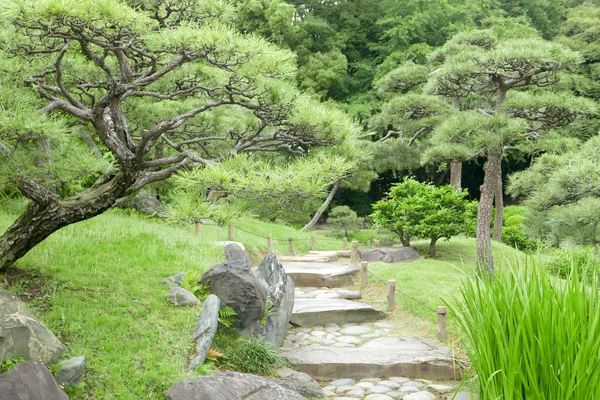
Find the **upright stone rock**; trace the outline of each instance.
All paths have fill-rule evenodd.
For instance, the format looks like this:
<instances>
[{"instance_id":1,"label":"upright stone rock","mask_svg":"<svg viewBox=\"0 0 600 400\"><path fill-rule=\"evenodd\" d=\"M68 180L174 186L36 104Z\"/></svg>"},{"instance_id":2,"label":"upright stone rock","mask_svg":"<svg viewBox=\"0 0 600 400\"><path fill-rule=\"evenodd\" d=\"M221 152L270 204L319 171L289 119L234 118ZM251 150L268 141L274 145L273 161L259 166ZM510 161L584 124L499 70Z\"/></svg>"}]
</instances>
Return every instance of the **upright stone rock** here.
<instances>
[{"instance_id":1,"label":"upright stone rock","mask_svg":"<svg viewBox=\"0 0 600 400\"><path fill-rule=\"evenodd\" d=\"M219 297L222 306L227 306L232 307L237 314L242 324L243 332L250 334L254 334L259 327L260 319L266 308L267 290L264 284L259 280L248 270L241 267L244 265L237 261L229 261L222 264L218 264L213 266L204 272L201 279L202 284L209 284L211 293Z\"/></svg>"},{"instance_id":2,"label":"upright stone rock","mask_svg":"<svg viewBox=\"0 0 600 400\"><path fill-rule=\"evenodd\" d=\"M190 364L189 370L195 370L196 367L205 361L212 344L214 336L217 330L220 305L220 301L218 297L211 293L204 302L196 328L194 332L194 339L197 343L196 348L197 355Z\"/></svg>"},{"instance_id":3,"label":"upright stone rock","mask_svg":"<svg viewBox=\"0 0 600 400\"><path fill-rule=\"evenodd\" d=\"M59 386L51 372L42 364L32 361L17 364L14 368L7 372L0 375L0 400L69 400L68 396Z\"/></svg>"},{"instance_id":4,"label":"upright stone rock","mask_svg":"<svg viewBox=\"0 0 600 400\"><path fill-rule=\"evenodd\" d=\"M85 356L81 356L79 357L75 357L68 360L62 361L59 363L60 369L56 375L56 379L59 384L63 387L67 387L75 385L79 383L83 377L85 371L87 360Z\"/></svg>"},{"instance_id":5,"label":"upright stone rock","mask_svg":"<svg viewBox=\"0 0 600 400\"><path fill-rule=\"evenodd\" d=\"M238 400L242 399L247 400L306 400L306 398L292 390L276 383L269 379L264 377L236 372L226 372L221 374L195 378L191 380L178 382L168 389L166 396L166 400Z\"/></svg>"},{"instance_id":6,"label":"upright stone rock","mask_svg":"<svg viewBox=\"0 0 600 400\"><path fill-rule=\"evenodd\" d=\"M185 272L180 272L176 274L168 277L163 280L163 282L167 284L170 287L177 286L181 286L184 278L185 278L186 274Z\"/></svg>"},{"instance_id":7,"label":"upright stone rock","mask_svg":"<svg viewBox=\"0 0 600 400\"><path fill-rule=\"evenodd\" d=\"M357 250L361 261L372 262L382 261L389 263L397 263L411 261L419 259L420 257L417 250L413 247L380 247L382 248L362 249Z\"/></svg>"},{"instance_id":8,"label":"upright stone rock","mask_svg":"<svg viewBox=\"0 0 600 400\"><path fill-rule=\"evenodd\" d=\"M233 242L225 244L223 253L226 261L239 261L244 265L246 269L250 268L250 264L251 260L250 257L243 247L238 243Z\"/></svg>"},{"instance_id":9,"label":"upright stone rock","mask_svg":"<svg viewBox=\"0 0 600 400\"><path fill-rule=\"evenodd\" d=\"M273 314L267 317L266 325L258 331L258 336L278 346L282 346L286 331L294 306L294 293L295 289L293 280L289 278L283 267L278 261L274 253L271 253L266 255L260 264L256 273L257 277L266 285L268 291L268 295L271 299Z\"/></svg>"},{"instance_id":10,"label":"upright stone rock","mask_svg":"<svg viewBox=\"0 0 600 400\"><path fill-rule=\"evenodd\" d=\"M47 327L34 316L24 303L15 296L0 288L0 360L23 357L28 360L39 361L46 365L50 365L59 360L63 352L63 347L61 343Z\"/></svg>"}]
</instances>

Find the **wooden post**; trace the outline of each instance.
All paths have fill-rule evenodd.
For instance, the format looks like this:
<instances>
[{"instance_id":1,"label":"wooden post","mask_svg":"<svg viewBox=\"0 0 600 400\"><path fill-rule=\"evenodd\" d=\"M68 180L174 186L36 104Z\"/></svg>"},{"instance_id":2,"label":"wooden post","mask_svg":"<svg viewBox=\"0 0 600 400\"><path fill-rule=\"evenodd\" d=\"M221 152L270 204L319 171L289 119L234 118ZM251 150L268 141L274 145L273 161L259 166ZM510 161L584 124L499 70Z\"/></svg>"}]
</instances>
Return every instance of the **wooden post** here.
<instances>
[{"instance_id":1,"label":"wooden post","mask_svg":"<svg viewBox=\"0 0 600 400\"><path fill-rule=\"evenodd\" d=\"M314 251L316 250L316 237L317 236L313 235L311 237L311 250Z\"/></svg>"},{"instance_id":2,"label":"wooden post","mask_svg":"<svg viewBox=\"0 0 600 400\"><path fill-rule=\"evenodd\" d=\"M373 241L373 248L379 248L380 246L379 240L375 239Z\"/></svg>"},{"instance_id":3,"label":"wooden post","mask_svg":"<svg viewBox=\"0 0 600 400\"><path fill-rule=\"evenodd\" d=\"M196 235L201 236L202 232L202 223L201 221L196 223Z\"/></svg>"},{"instance_id":4,"label":"wooden post","mask_svg":"<svg viewBox=\"0 0 600 400\"><path fill-rule=\"evenodd\" d=\"M395 297L396 299L395 293L396 281L394 280L389 280L388 283L388 313L393 313L395 310Z\"/></svg>"},{"instance_id":5,"label":"wooden post","mask_svg":"<svg viewBox=\"0 0 600 400\"><path fill-rule=\"evenodd\" d=\"M348 248L348 239L349 238L345 237L343 239L343 250L347 250Z\"/></svg>"},{"instance_id":6,"label":"wooden post","mask_svg":"<svg viewBox=\"0 0 600 400\"><path fill-rule=\"evenodd\" d=\"M232 241L233 241L235 236L234 237L235 223L232 221L229 222L228 239Z\"/></svg>"},{"instance_id":7,"label":"wooden post","mask_svg":"<svg viewBox=\"0 0 600 400\"><path fill-rule=\"evenodd\" d=\"M438 340L443 343L446 339L446 317L447 311L445 306L439 306L438 308L437 306L438 322L437 332L438 334Z\"/></svg>"},{"instance_id":8,"label":"wooden post","mask_svg":"<svg viewBox=\"0 0 600 400\"><path fill-rule=\"evenodd\" d=\"M368 283L368 262L361 262L360 270L361 272L361 290L365 289Z\"/></svg>"},{"instance_id":9,"label":"wooden post","mask_svg":"<svg viewBox=\"0 0 600 400\"><path fill-rule=\"evenodd\" d=\"M288 239L289 245L289 253L292 255L296 254L295 253L294 245L294 241L293 237L289 237Z\"/></svg>"},{"instance_id":10,"label":"wooden post","mask_svg":"<svg viewBox=\"0 0 600 400\"><path fill-rule=\"evenodd\" d=\"M356 263L358 260L358 242L356 241L352 241L351 256L351 263Z\"/></svg>"},{"instance_id":11,"label":"wooden post","mask_svg":"<svg viewBox=\"0 0 600 400\"><path fill-rule=\"evenodd\" d=\"M267 237L268 252L270 253L273 252L273 245L272 238L272 234L268 234Z\"/></svg>"}]
</instances>

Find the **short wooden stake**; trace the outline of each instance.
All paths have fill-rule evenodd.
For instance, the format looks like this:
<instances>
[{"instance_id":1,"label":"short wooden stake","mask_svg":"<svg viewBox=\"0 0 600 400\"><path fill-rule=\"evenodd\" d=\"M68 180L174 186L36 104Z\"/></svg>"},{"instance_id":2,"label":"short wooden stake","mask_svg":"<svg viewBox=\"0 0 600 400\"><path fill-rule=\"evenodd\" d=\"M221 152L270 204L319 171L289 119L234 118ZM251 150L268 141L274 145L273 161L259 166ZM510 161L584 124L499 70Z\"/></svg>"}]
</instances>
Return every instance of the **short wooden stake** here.
<instances>
[{"instance_id":1,"label":"short wooden stake","mask_svg":"<svg viewBox=\"0 0 600 400\"><path fill-rule=\"evenodd\" d=\"M389 280L388 283L388 313L393 313L395 310L395 300L396 296L395 295L396 281L394 280Z\"/></svg>"},{"instance_id":2,"label":"short wooden stake","mask_svg":"<svg viewBox=\"0 0 600 400\"><path fill-rule=\"evenodd\" d=\"M437 330L438 336L438 340L443 343L446 339L446 320L447 310L445 306L439 306L438 308L437 306L438 324Z\"/></svg>"},{"instance_id":3,"label":"short wooden stake","mask_svg":"<svg viewBox=\"0 0 600 400\"><path fill-rule=\"evenodd\" d=\"M348 239L349 238L345 237L343 239L343 250L347 250L348 248Z\"/></svg>"},{"instance_id":4,"label":"short wooden stake","mask_svg":"<svg viewBox=\"0 0 600 400\"><path fill-rule=\"evenodd\" d=\"M361 290L365 289L368 283L368 262L361 262L360 270L361 272Z\"/></svg>"},{"instance_id":5,"label":"short wooden stake","mask_svg":"<svg viewBox=\"0 0 600 400\"><path fill-rule=\"evenodd\" d=\"M196 225L196 235L201 236L202 232L202 222L197 222Z\"/></svg>"},{"instance_id":6,"label":"short wooden stake","mask_svg":"<svg viewBox=\"0 0 600 400\"><path fill-rule=\"evenodd\" d=\"M351 263L356 263L358 260L358 242L356 241L352 241L351 256Z\"/></svg>"},{"instance_id":7,"label":"short wooden stake","mask_svg":"<svg viewBox=\"0 0 600 400\"><path fill-rule=\"evenodd\" d=\"M375 239L373 241L373 248L379 248L380 246L379 240Z\"/></svg>"},{"instance_id":8,"label":"short wooden stake","mask_svg":"<svg viewBox=\"0 0 600 400\"><path fill-rule=\"evenodd\" d=\"M232 221L229 222L228 239L232 241L235 240L234 232L235 228L235 223Z\"/></svg>"},{"instance_id":9,"label":"short wooden stake","mask_svg":"<svg viewBox=\"0 0 600 400\"><path fill-rule=\"evenodd\" d=\"M316 250L316 237L317 236L313 235L311 237L311 250L314 251Z\"/></svg>"},{"instance_id":10,"label":"short wooden stake","mask_svg":"<svg viewBox=\"0 0 600 400\"><path fill-rule=\"evenodd\" d=\"M268 252L270 253L273 252L273 245L272 234L268 234L267 237Z\"/></svg>"},{"instance_id":11,"label":"short wooden stake","mask_svg":"<svg viewBox=\"0 0 600 400\"><path fill-rule=\"evenodd\" d=\"M289 245L289 253L292 255L296 254L295 253L294 245L294 241L293 237L289 237L288 239Z\"/></svg>"}]
</instances>

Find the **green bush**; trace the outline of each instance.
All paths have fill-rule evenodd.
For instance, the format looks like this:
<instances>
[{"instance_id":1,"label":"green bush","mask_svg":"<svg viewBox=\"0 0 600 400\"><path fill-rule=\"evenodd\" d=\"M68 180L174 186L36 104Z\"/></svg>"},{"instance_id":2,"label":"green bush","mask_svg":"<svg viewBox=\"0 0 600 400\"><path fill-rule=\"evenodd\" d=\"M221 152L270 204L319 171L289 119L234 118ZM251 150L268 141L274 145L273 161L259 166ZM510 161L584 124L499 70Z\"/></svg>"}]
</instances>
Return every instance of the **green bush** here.
<instances>
[{"instance_id":1,"label":"green bush","mask_svg":"<svg viewBox=\"0 0 600 400\"><path fill-rule=\"evenodd\" d=\"M575 246L573 247L557 249L551 259L546 266L549 272L561 278L568 278L574 268L577 272L579 277L588 281L591 281L594 275L600 272L600 256L592 248L584 246Z\"/></svg>"},{"instance_id":2,"label":"green bush","mask_svg":"<svg viewBox=\"0 0 600 400\"><path fill-rule=\"evenodd\" d=\"M538 245L538 241L527 236L523 230L523 225L511 225L502 227L502 239L503 243L516 248L522 251L531 251L537 249ZM519 216L514 216L510 218L518 217Z\"/></svg>"},{"instance_id":3,"label":"green bush","mask_svg":"<svg viewBox=\"0 0 600 400\"><path fill-rule=\"evenodd\" d=\"M600 309L597 305L600 286L596 280L587 285L576 279L558 281L549 279L543 266L529 260L525 265L506 265L496 270L494 279L479 278L469 279L463 284L458 302L449 305L451 315L455 316L466 337L465 347L478 378L480 400L510 399L514 400L583 399L600 399L600 334ZM577 278L578 271L574 267L570 273Z\"/></svg>"},{"instance_id":4,"label":"green bush","mask_svg":"<svg viewBox=\"0 0 600 400\"><path fill-rule=\"evenodd\" d=\"M343 237L349 237L349 232L354 232L359 230L361 225L362 219L357 216L356 212L355 212L347 206L335 206L330 212L328 218L326 222L334 228L334 232L343 234Z\"/></svg>"},{"instance_id":5,"label":"green bush","mask_svg":"<svg viewBox=\"0 0 600 400\"><path fill-rule=\"evenodd\" d=\"M507 226L515 226L522 225L526 222L526 217L523 215L513 215L505 219L505 221L504 225Z\"/></svg>"}]
</instances>

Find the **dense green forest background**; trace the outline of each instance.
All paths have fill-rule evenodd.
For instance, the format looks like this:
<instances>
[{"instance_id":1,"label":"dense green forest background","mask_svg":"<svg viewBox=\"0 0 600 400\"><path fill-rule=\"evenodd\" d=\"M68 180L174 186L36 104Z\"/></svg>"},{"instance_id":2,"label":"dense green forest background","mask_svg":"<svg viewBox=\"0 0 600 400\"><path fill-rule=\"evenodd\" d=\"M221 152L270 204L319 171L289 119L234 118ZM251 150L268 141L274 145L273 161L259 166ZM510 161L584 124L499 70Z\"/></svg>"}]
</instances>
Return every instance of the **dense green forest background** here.
<instances>
[{"instance_id":1,"label":"dense green forest background","mask_svg":"<svg viewBox=\"0 0 600 400\"><path fill-rule=\"evenodd\" d=\"M580 75L566 83L578 95L597 100L600 96L598 81L600 69L597 65L600 55L597 40L600 35L600 1L554 0L545 1L465 0L409 0L405 1L383 0L355 0L345 1L313 0L235 0L238 11L238 29L244 32L254 32L267 37L272 41L295 52L299 69L298 82L300 87L327 102L334 102L373 133L372 142L381 139L387 132L386 127L374 126L371 122L387 99L378 90L378 84L384 76L402 64L428 65L428 56L458 32L494 27L498 30L514 31L525 25L537 31L544 39L556 41L582 53L585 59L579 71ZM418 157L396 153L396 157L375 157L377 179L352 187L342 185L332 203L348 205L360 215L368 215L371 211L370 205L384 196L391 184L398 182L407 174L439 184L449 182L449 169L447 165L433 164L420 165ZM476 158L464 163L462 186L468 190L471 198L478 198L483 176L484 159ZM504 183L511 173L523 170L531 165L532 155L517 151L506 155L502 170ZM584 140L597 133L598 121L593 118L575 123L570 134ZM509 205L512 200L506 195L505 200Z\"/></svg>"}]
</instances>

